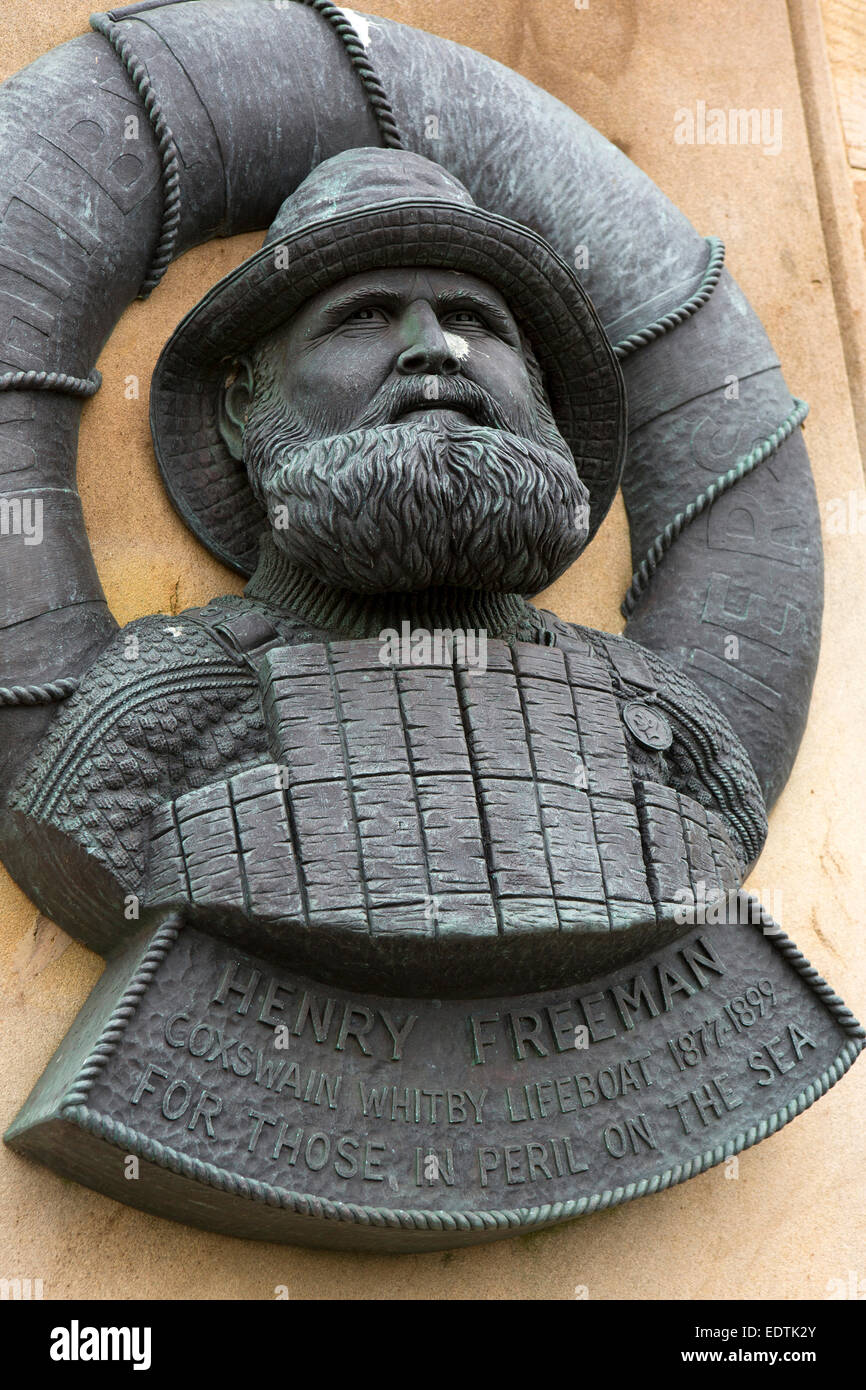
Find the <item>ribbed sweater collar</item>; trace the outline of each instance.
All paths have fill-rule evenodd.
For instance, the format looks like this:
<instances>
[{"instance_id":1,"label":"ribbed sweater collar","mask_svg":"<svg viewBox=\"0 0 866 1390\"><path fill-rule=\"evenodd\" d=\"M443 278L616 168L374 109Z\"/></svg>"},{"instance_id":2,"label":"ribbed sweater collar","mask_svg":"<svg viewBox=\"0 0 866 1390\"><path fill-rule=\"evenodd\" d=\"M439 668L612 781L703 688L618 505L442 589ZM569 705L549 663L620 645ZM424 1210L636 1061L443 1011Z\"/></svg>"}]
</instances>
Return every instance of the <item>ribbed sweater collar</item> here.
<instances>
[{"instance_id":1,"label":"ribbed sweater collar","mask_svg":"<svg viewBox=\"0 0 866 1390\"><path fill-rule=\"evenodd\" d=\"M405 620L415 628L431 632L438 630L484 631L489 638L536 641L545 628L540 613L519 594L444 587L415 592L368 595L331 588L293 565L267 532L260 543L258 567L244 590L246 597L275 609L310 626L347 638L377 637L384 629L399 628Z\"/></svg>"}]
</instances>

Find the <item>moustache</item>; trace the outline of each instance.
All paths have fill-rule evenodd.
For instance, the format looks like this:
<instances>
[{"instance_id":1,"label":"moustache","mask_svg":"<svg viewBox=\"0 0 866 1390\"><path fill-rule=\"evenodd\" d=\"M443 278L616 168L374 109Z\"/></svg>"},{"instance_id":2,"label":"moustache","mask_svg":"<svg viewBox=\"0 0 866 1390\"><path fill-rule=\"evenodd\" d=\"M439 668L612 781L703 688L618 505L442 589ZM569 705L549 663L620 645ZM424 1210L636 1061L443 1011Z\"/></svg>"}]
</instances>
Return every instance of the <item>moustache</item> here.
<instances>
[{"instance_id":1,"label":"moustache","mask_svg":"<svg viewBox=\"0 0 866 1390\"><path fill-rule=\"evenodd\" d=\"M428 375L406 376L387 383L353 424L354 429L374 428L395 424L406 414L418 410L454 409L469 416L477 425L517 434L534 433L531 420L524 411L515 409L510 414L483 388L464 377Z\"/></svg>"}]
</instances>

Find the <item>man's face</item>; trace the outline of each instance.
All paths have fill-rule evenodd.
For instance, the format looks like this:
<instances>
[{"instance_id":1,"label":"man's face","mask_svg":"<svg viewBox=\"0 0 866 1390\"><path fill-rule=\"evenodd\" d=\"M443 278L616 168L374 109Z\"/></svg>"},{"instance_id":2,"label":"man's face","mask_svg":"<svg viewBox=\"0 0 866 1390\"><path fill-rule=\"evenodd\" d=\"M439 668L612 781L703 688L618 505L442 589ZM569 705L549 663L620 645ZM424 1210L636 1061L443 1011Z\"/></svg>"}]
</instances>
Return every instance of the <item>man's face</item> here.
<instances>
[{"instance_id":1,"label":"man's face","mask_svg":"<svg viewBox=\"0 0 866 1390\"><path fill-rule=\"evenodd\" d=\"M273 359L277 386L297 414L320 433L339 434L361 424L383 388L395 387L399 406L401 386L419 404L417 409L402 410L396 418L407 420L433 417L441 423L492 423L457 405L455 383L472 382L488 394L506 419L518 426L532 416L534 404L520 333L504 299L492 286L470 275L443 270L394 268L358 274L323 292L305 304L277 340Z\"/></svg>"},{"instance_id":2,"label":"man's face","mask_svg":"<svg viewBox=\"0 0 866 1390\"><path fill-rule=\"evenodd\" d=\"M351 276L305 303L292 320L261 344L225 397L225 415L242 434L242 453L253 486L266 507L276 543L300 569L332 587L363 593L407 592L442 586L535 593L553 581L581 551L587 532L587 495L525 352L522 336L502 296L486 282L459 272L392 268Z\"/></svg>"}]
</instances>

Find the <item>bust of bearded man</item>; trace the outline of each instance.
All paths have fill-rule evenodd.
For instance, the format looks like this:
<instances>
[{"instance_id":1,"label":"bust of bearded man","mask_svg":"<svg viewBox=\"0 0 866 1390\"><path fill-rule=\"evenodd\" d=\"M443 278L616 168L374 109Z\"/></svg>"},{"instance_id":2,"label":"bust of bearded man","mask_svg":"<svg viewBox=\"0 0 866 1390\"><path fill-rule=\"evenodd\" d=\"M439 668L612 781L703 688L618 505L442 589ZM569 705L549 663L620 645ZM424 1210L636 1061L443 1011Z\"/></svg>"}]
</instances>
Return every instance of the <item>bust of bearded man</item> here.
<instances>
[{"instance_id":1,"label":"bust of bearded man","mask_svg":"<svg viewBox=\"0 0 866 1390\"><path fill-rule=\"evenodd\" d=\"M177 910L206 929L327 977L407 992L546 987L562 978L587 978L677 934L684 902L737 890L767 833L762 797L746 752L719 710L670 663L626 640L563 622L528 601L564 573L595 533L617 489L626 444L624 390L614 355L579 280L539 235L476 207L462 184L431 161L403 151L360 149L327 160L283 203L261 251L220 282L183 321L164 351L154 377L151 418L157 457L174 504L210 550L250 578L245 590L174 618L146 617L125 627L95 661L18 780L3 812L7 862L48 916L101 951L110 950L142 915Z\"/></svg>"}]
</instances>

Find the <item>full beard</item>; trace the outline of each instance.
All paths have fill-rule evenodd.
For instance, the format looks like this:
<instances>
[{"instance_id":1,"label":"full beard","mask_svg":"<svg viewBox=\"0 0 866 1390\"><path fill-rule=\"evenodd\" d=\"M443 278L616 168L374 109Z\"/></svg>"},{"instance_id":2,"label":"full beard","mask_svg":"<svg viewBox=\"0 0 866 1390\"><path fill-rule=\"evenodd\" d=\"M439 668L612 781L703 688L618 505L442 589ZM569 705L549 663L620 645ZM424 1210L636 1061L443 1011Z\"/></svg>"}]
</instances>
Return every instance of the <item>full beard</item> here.
<instances>
[{"instance_id":1,"label":"full beard","mask_svg":"<svg viewBox=\"0 0 866 1390\"><path fill-rule=\"evenodd\" d=\"M266 510L276 544L297 567L331 587L366 594L409 592L444 586L533 595L549 585L573 562L585 544L588 526L588 495L562 437L533 438L484 425L450 423L435 419L362 426L345 433L312 440L283 404L273 400L255 405L245 431L244 460Z\"/></svg>"}]
</instances>

